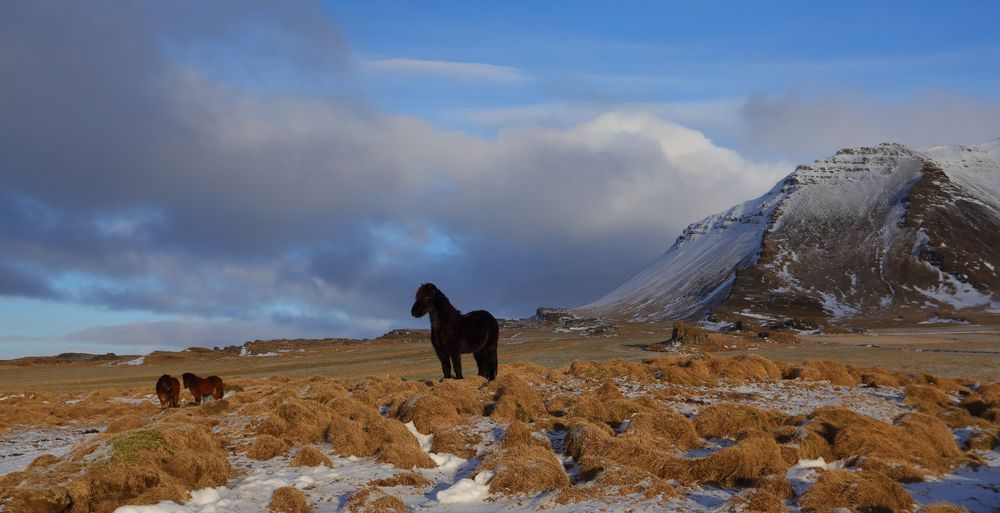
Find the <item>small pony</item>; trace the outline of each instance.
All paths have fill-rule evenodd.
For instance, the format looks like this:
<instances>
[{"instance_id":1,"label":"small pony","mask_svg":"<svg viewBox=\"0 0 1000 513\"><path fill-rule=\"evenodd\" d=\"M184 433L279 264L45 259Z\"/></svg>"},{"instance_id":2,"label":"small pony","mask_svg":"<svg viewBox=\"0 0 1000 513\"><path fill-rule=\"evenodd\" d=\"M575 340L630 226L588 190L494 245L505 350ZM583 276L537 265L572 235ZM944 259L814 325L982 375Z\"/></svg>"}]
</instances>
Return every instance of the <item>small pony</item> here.
<instances>
[{"instance_id":1,"label":"small pony","mask_svg":"<svg viewBox=\"0 0 1000 513\"><path fill-rule=\"evenodd\" d=\"M158 379L155 389L161 405L161 410L170 407L178 408L181 388L180 380L171 376L166 374Z\"/></svg>"},{"instance_id":2,"label":"small pony","mask_svg":"<svg viewBox=\"0 0 1000 513\"><path fill-rule=\"evenodd\" d=\"M473 353L478 369L478 375L486 378L491 381L495 379L498 371L498 358L497 354L499 333L499 325L494 316L485 310L478 310L464 314L454 308L444 293L431 283L425 283L418 288L411 313L416 319L429 313L431 326L431 341L442 366L444 378L451 378L453 366L456 379L463 379L461 359L461 353Z\"/></svg>"},{"instance_id":3,"label":"small pony","mask_svg":"<svg viewBox=\"0 0 1000 513\"><path fill-rule=\"evenodd\" d=\"M184 373L182 376L184 387L189 390L194 397L194 403L200 405L204 396L210 395L217 400L223 398L224 392L224 387L222 379L217 376L211 376L207 378L200 378L192 373Z\"/></svg>"}]
</instances>

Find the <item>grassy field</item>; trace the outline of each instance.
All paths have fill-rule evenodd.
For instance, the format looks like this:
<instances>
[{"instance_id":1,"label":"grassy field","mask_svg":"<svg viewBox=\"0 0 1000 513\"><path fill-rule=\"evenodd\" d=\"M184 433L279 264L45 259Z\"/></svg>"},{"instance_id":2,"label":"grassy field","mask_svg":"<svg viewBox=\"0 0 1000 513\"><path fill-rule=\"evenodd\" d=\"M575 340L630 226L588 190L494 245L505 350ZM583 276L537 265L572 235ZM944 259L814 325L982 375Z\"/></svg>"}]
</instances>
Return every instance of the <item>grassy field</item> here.
<instances>
[{"instance_id":1,"label":"grassy field","mask_svg":"<svg viewBox=\"0 0 1000 513\"><path fill-rule=\"evenodd\" d=\"M424 331L416 331L408 336L317 347L302 342L274 356L229 356L216 353L171 353L165 358L152 358L144 365L105 364L81 363L20 366L0 362L0 393L41 390L55 392L87 391L102 388L126 388L151 386L160 375L193 372L200 375L219 375L228 381L271 376L299 377L319 375L348 379L390 374L409 379L435 379L441 376L440 366ZM909 372L924 372L945 376L963 376L985 380L1000 380L1000 327L951 328L927 327L908 330L880 331L866 334L801 336L801 344L778 346L763 342L722 354L755 352L776 360L795 362L813 359L827 359L854 365L877 366ZM670 327L662 325L629 325L608 336L588 337L575 333L561 333L544 326L505 329L501 335L500 364L515 361L529 361L551 368L563 366L575 359L602 361L617 358L642 360L652 354L639 347L669 338ZM465 376L474 376L477 370L470 354L463 361Z\"/></svg>"}]
</instances>

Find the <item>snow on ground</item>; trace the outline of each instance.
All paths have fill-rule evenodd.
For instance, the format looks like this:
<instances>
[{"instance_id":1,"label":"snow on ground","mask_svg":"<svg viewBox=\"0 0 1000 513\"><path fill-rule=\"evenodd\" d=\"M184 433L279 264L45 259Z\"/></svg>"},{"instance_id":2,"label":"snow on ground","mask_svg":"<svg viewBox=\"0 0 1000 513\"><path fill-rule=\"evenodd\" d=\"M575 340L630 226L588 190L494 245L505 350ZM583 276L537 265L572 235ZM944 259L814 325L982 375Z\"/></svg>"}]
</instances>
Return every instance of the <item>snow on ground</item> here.
<instances>
[{"instance_id":1,"label":"snow on ground","mask_svg":"<svg viewBox=\"0 0 1000 513\"><path fill-rule=\"evenodd\" d=\"M0 436L0 475L24 469L36 458L44 454L50 454L54 456L63 456L75 445L85 440L99 431L95 429L69 428L56 428L52 429L22 431Z\"/></svg>"},{"instance_id":2,"label":"snow on ground","mask_svg":"<svg viewBox=\"0 0 1000 513\"><path fill-rule=\"evenodd\" d=\"M914 499L922 504L945 501L965 507L972 513L994 513L1000 505L1000 454L995 450L980 453L986 461L986 466L976 469L966 466L957 469L955 473L937 479L931 478L923 482L906 484L904 486Z\"/></svg>"}]
</instances>

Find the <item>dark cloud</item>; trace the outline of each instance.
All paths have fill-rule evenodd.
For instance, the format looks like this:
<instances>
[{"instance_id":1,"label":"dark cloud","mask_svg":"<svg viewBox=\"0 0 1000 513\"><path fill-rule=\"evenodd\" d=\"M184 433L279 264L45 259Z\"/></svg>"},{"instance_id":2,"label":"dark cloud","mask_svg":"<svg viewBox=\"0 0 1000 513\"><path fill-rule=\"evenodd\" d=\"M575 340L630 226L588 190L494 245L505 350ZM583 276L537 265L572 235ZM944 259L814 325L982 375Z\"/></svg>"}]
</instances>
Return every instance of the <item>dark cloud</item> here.
<instances>
[{"instance_id":1,"label":"dark cloud","mask_svg":"<svg viewBox=\"0 0 1000 513\"><path fill-rule=\"evenodd\" d=\"M218 345L271 336L370 335L400 323L415 323L407 314L416 285L436 281L462 309L490 308L505 316L529 315L537 305L580 305L613 288L666 248L682 225L768 188L788 167L754 164L706 139L702 134L642 113L607 114L566 129L503 130L495 140L442 131L417 119L382 114L349 97L334 97L274 86L266 71L277 68L296 86L314 79L350 82L349 51L338 28L313 4L234 3L230 4L121 4L111 12L104 6L26 2L0 4L0 75L15 78L0 82L0 172L6 195L0 203L1 294L49 295L68 301L181 316L181 320L88 330L66 338L91 343Z\"/></svg>"}]
</instances>

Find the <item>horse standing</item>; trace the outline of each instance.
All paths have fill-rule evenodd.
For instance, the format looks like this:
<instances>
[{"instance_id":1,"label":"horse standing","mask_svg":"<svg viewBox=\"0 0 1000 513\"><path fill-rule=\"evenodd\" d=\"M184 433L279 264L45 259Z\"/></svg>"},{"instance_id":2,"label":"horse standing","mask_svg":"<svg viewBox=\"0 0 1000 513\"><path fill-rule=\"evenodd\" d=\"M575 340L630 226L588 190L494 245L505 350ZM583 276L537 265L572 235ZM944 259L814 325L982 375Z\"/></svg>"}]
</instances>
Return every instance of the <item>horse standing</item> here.
<instances>
[{"instance_id":1,"label":"horse standing","mask_svg":"<svg viewBox=\"0 0 1000 513\"><path fill-rule=\"evenodd\" d=\"M223 398L224 392L224 387L222 379L217 376L211 376L207 378L200 378L192 373L184 373L182 377L184 385L194 397L195 404L201 404L203 396L210 395L217 400Z\"/></svg>"},{"instance_id":2,"label":"horse standing","mask_svg":"<svg viewBox=\"0 0 1000 513\"><path fill-rule=\"evenodd\" d=\"M431 325L431 341L442 366L444 378L451 378L453 367L456 379L463 379L461 359L461 353L473 353L477 365L478 375L491 380L495 379L498 369L498 361L497 350L499 334L499 325L493 315L483 309L464 314L454 308L446 296L434 284L426 283L418 287L414 304L411 309L411 313L416 319L429 313Z\"/></svg>"},{"instance_id":3,"label":"horse standing","mask_svg":"<svg viewBox=\"0 0 1000 513\"><path fill-rule=\"evenodd\" d=\"M171 376L166 374L158 379L155 389L161 405L161 410L170 407L178 407L181 388L180 380Z\"/></svg>"}]
</instances>

